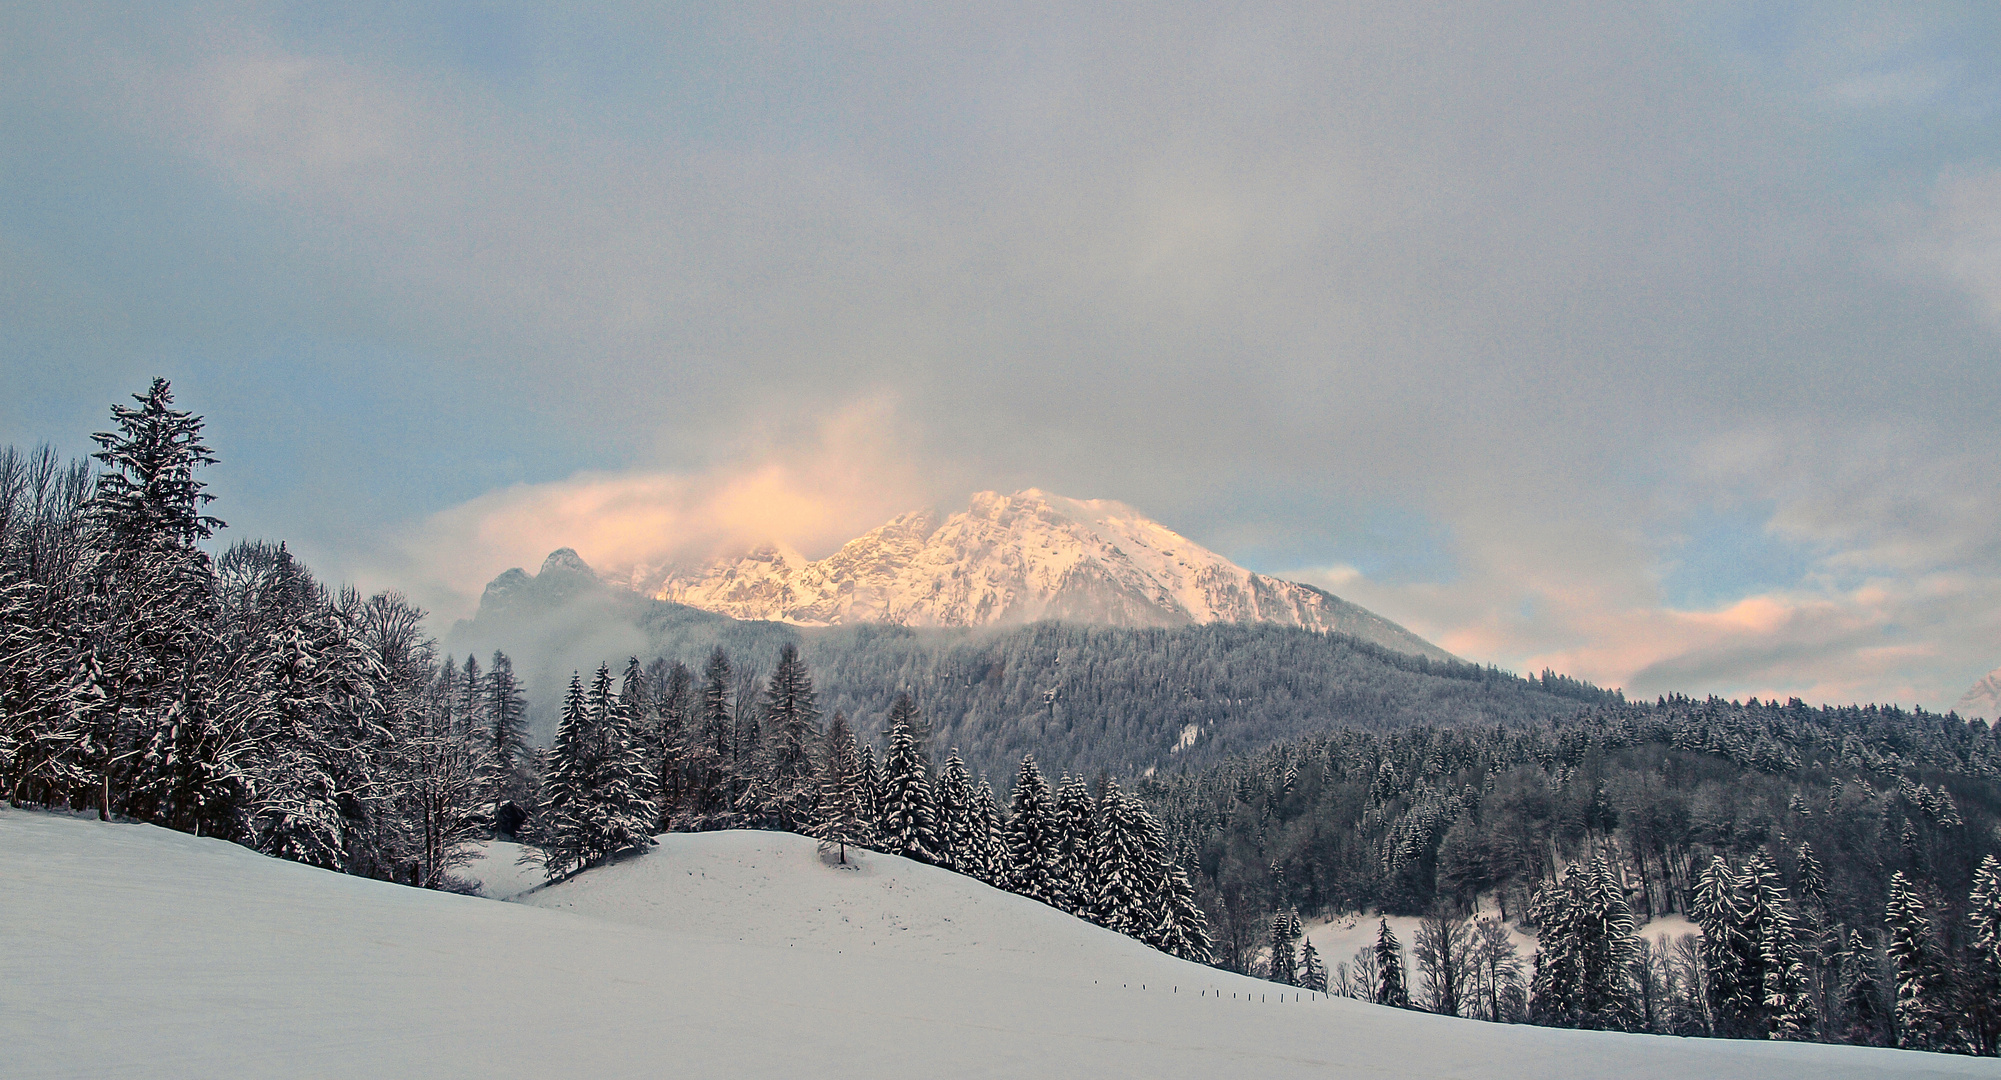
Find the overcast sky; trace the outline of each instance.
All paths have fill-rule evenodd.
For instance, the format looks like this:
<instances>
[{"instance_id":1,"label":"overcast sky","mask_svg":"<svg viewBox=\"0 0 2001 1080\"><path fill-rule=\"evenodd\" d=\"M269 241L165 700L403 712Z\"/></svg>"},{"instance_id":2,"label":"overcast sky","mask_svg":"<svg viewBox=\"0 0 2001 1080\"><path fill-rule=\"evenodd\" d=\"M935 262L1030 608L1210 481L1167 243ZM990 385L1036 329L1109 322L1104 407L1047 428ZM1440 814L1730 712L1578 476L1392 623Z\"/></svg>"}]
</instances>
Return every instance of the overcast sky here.
<instances>
[{"instance_id":1,"label":"overcast sky","mask_svg":"<svg viewBox=\"0 0 2001 1080\"><path fill-rule=\"evenodd\" d=\"M225 460L209 473L232 536L286 538L328 576L405 589L444 617L466 614L486 579L567 542L596 563L672 557L766 536L817 554L900 511L1023 486L1124 501L1249 567L1330 587L1473 659L1528 671L1548 666L1647 696L1670 690L1947 706L2001 658L2001 9L1992 4L1208 3L1180 5L599 5L567 17L527 4L10 4L0 15L0 441L84 450L111 403L164 373Z\"/></svg>"}]
</instances>

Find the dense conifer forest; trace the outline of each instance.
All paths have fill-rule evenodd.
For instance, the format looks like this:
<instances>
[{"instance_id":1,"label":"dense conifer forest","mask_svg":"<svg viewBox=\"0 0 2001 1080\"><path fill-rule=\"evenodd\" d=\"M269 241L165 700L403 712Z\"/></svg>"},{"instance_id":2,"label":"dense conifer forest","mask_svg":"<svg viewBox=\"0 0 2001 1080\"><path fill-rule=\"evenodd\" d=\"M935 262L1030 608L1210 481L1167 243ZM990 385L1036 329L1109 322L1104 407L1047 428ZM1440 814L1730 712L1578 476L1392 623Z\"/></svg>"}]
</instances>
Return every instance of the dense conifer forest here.
<instances>
[{"instance_id":1,"label":"dense conifer forest","mask_svg":"<svg viewBox=\"0 0 2001 1080\"><path fill-rule=\"evenodd\" d=\"M1419 967L1449 988L1427 1000L1460 1013L1475 964L1452 959L1462 950L1487 959L1484 1017L1581 1026L1742 1037L1814 1038L1993 1052L1996 1044L1996 853L2001 850L2001 737L1985 723L1913 710L1670 698L1651 704L1603 704L1569 720L1526 726L1328 732L1201 771L1143 779L1137 788L1163 819L1215 922L1219 963L1242 970L1287 973L1272 926L1290 913L1374 911L1426 916L1430 940L1417 942ZM1476 909L1539 929L1543 947L1532 973L1502 938L1475 942L1487 921L1467 918ZM1700 939L1639 941L1630 927L1667 914L1685 916L1705 931ZM1357 995L1382 1000L1382 958L1329 958L1350 969Z\"/></svg>"}]
</instances>

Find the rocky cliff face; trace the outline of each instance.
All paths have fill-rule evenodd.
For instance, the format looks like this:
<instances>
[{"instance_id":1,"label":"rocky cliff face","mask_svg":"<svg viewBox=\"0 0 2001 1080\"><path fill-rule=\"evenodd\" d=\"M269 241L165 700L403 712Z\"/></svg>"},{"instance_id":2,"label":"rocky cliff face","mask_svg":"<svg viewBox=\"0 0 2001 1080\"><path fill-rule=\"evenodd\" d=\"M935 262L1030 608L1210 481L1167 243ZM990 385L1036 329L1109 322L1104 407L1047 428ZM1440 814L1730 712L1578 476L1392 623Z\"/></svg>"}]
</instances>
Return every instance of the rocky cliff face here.
<instances>
[{"instance_id":1,"label":"rocky cliff face","mask_svg":"<svg viewBox=\"0 0 2001 1080\"><path fill-rule=\"evenodd\" d=\"M1073 500L1031 489L1009 495L987 492L974 496L969 507L940 521L929 510L906 514L850 542L826 558L811 561L789 548L770 546L701 566L675 566L626 577L633 587L652 597L739 618L817 625L886 622L923 627L970 627L1017 624L1049 619L1126 626L1171 626L1219 622L1258 622L1345 633L1403 652L1445 659L1449 654L1386 619L1319 589L1250 572L1117 502ZM590 572L570 552L550 556L561 577ZM522 587L504 575L489 588Z\"/></svg>"}]
</instances>

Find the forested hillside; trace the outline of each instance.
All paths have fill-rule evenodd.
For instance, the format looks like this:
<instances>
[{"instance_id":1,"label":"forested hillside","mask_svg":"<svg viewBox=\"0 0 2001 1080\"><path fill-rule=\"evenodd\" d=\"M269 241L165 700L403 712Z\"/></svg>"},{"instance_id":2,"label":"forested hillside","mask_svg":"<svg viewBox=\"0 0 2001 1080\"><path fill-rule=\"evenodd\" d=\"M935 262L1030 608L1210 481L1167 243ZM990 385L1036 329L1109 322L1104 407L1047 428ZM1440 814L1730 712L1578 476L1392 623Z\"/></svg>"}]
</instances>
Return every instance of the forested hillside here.
<instances>
[{"instance_id":1,"label":"forested hillside","mask_svg":"<svg viewBox=\"0 0 2001 1080\"><path fill-rule=\"evenodd\" d=\"M1675 697L1652 704L1605 705L1559 722L1514 728L1418 728L1388 732L1345 730L1287 743L1197 773L1149 778L1136 788L1166 822L1214 919L1219 962L1249 970L1271 943L1272 913L1368 910L1463 917L1479 900L1531 925L1546 918L1536 898L1575 870L1635 921L1679 913L1725 937L1740 890L1756 937L1798 969L1797 1036L1992 1050L1996 988L1983 982L1980 909L1994 904L1991 861L1984 902L1979 869L2001 846L2001 737L1984 722L1878 706L1837 708ZM1707 999L1714 960L1689 943L1678 954L1657 944L1638 967L1658 1001L1616 1026L1681 1033L1778 1035L1776 1014L1755 1030L1734 1028L1725 1004ZM1905 989L1895 966L1899 941L1919 954ZM1937 1018L1961 1014L1983 1018L1961 1031ZM1531 1003L1523 972L1521 1008Z\"/></svg>"},{"instance_id":2,"label":"forested hillside","mask_svg":"<svg viewBox=\"0 0 2001 1080\"><path fill-rule=\"evenodd\" d=\"M1045 623L1006 629L913 629L891 626L803 628L777 623L742 622L600 585L580 563L566 564L558 555L537 576L505 576L490 587L478 617L447 635L448 648L465 651L504 650L520 664L540 738L553 734L555 704L571 673L634 657L700 666L718 645L731 655L740 684L738 699L754 701L757 681L784 644L795 644L817 673L827 706L845 712L863 734L874 734L896 694L911 693L934 725L930 735L939 753L956 746L974 771L1004 776L1030 751L1053 770L1128 775L1212 763L1284 740L1345 726L1384 731L1414 725L1513 725L1571 715L1590 703L1619 701L1618 695L1551 673L1525 679L1494 669L1403 654L1345 636L1270 625L1223 624L1148 629Z\"/></svg>"},{"instance_id":3,"label":"forested hillside","mask_svg":"<svg viewBox=\"0 0 2001 1080\"><path fill-rule=\"evenodd\" d=\"M450 871L489 830L495 799L527 798L534 760L525 741L523 703L505 656L495 655L489 670L441 657L423 627L424 613L393 592L368 596L323 584L280 543L242 542L213 558L203 545L223 523L203 511L210 500L198 472L213 461L200 417L176 408L167 382L158 380L130 406L117 406L92 461L64 462L51 450L0 449L0 785L11 803L71 807L239 842L265 853L330 869L433 888L450 886Z\"/></svg>"}]
</instances>

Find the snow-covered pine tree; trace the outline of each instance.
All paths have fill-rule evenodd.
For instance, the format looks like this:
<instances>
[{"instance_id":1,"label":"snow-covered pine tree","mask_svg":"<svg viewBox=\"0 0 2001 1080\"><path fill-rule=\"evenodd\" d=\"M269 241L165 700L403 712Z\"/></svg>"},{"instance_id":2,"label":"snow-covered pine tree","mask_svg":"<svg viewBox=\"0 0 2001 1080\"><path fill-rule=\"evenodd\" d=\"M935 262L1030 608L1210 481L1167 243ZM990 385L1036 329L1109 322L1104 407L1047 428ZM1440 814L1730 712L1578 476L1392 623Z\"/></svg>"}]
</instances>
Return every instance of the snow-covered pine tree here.
<instances>
[{"instance_id":1,"label":"snow-covered pine tree","mask_svg":"<svg viewBox=\"0 0 2001 1080\"><path fill-rule=\"evenodd\" d=\"M2001 865L1992 854L1984 856L1975 872L1966 915L1969 959L1968 985L1969 1019L1978 1036L1979 1051L1992 1055L2001 1045Z\"/></svg>"},{"instance_id":2,"label":"snow-covered pine tree","mask_svg":"<svg viewBox=\"0 0 2001 1080\"><path fill-rule=\"evenodd\" d=\"M796 644L782 645L777 664L765 686L763 707L768 747L763 769L768 790L768 815L773 828L798 832L810 825L816 789L814 753L820 734L817 698L808 668L800 657Z\"/></svg>"},{"instance_id":3,"label":"snow-covered pine tree","mask_svg":"<svg viewBox=\"0 0 2001 1080\"><path fill-rule=\"evenodd\" d=\"M1891 1044L1890 1028L1891 1012L1885 1006L1881 982L1878 977L1879 961L1877 951L1865 941L1860 931L1851 931L1840 958L1842 1035L1843 1041L1857 1045L1882 1046Z\"/></svg>"},{"instance_id":4,"label":"snow-covered pine tree","mask_svg":"<svg viewBox=\"0 0 2001 1080\"><path fill-rule=\"evenodd\" d=\"M1714 1034L1725 1037L1749 1037L1761 1026L1762 978L1751 970L1755 943L1744 934L1745 919L1740 905L1738 876L1721 856L1715 856L1699 877L1693 901L1693 918L1700 929L1708 1009Z\"/></svg>"},{"instance_id":5,"label":"snow-covered pine tree","mask_svg":"<svg viewBox=\"0 0 2001 1080\"><path fill-rule=\"evenodd\" d=\"M1206 964L1212 961L1213 942L1207 927L1207 916L1195 899L1192 886L1185 871L1170 861L1165 867L1165 889L1159 918L1151 937L1157 948L1186 960Z\"/></svg>"},{"instance_id":6,"label":"snow-covered pine tree","mask_svg":"<svg viewBox=\"0 0 2001 1080\"><path fill-rule=\"evenodd\" d=\"M1631 970L1638 953L1632 917L1602 856L1587 863L1572 863L1561 882L1546 883L1530 908L1543 946L1537 954L1531 986L1530 1010L1533 1021L1543 1025L1601 1030L1632 1030L1638 1025L1639 1013Z\"/></svg>"},{"instance_id":7,"label":"snow-covered pine tree","mask_svg":"<svg viewBox=\"0 0 2001 1080\"><path fill-rule=\"evenodd\" d=\"M1798 886L1799 898L1803 905L1817 909L1825 900L1827 884L1825 870L1810 843L1802 842L1795 851L1796 875Z\"/></svg>"},{"instance_id":8,"label":"snow-covered pine tree","mask_svg":"<svg viewBox=\"0 0 2001 1080\"><path fill-rule=\"evenodd\" d=\"M879 766L873 744L862 739L857 732L856 738L859 766L857 774L857 799L866 816L865 821L878 847L881 843L880 828L882 797L884 786L883 772Z\"/></svg>"},{"instance_id":9,"label":"snow-covered pine tree","mask_svg":"<svg viewBox=\"0 0 2001 1080\"><path fill-rule=\"evenodd\" d=\"M1135 795L1127 794L1126 798L1131 805L1137 822L1141 848L1138 884L1139 938L1157 948L1163 948L1165 940L1158 915L1170 908L1172 885L1169 879L1174 861L1165 829L1148 809L1144 801Z\"/></svg>"},{"instance_id":10,"label":"snow-covered pine tree","mask_svg":"<svg viewBox=\"0 0 2001 1080\"><path fill-rule=\"evenodd\" d=\"M586 798L590 768L591 735L580 673L574 671L560 713L558 725L543 774L544 805L531 822L530 841L540 852L523 858L539 858L551 877L560 877L582 866L588 857L588 838L577 824L581 801Z\"/></svg>"},{"instance_id":11,"label":"snow-covered pine tree","mask_svg":"<svg viewBox=\"0 0 2001 1080\"><path fill-rule=\"evenodd\" d=\"M583 784L585 744L587 738L584 690L579 672L574 670L559 713L559 721L552 745L549 763L545 772L543 793L551 810L565 807L576 798Z\"/></svg>"},{"instance_id":12,"label":"snow-covered pine tree","mask_svg":"<svg viewBox=\"0 0 2001 1080\"><path fill-rule=\"evenodd\" d=\"M1378 937L1371 954L1376 976L1372 999L1375 1003L1408 1009L1411 1005L1407 986L1402 948L1397 936L1384 919L1380 919Z\"/></svg>"},{"instance_id":13,"label":"snow-covered pine tree","mask_svg":"<svg viewBox=\"0 0 2001 1080\"><path fill-rule=\"evenodd\" d=\"M245 650L240 674L256 673L248 684L258 689L233 701L235 725L254 735L261 752L246 765L244 811L252 846L267 854L328 869L344 869L347 859L347 824L340 810L341 787L329 770L329 756L337 752L319 709L317 679L321 667L315 644L307 635L295 632L270 634L263 649Z\"/></svg>"},{"instance_id":14,"label":"snow-covered pine tree","mask_svg":"<svg viewBox=\"0 0 2001 1080\"><path fill-rule=\"evenodd\" d=\"M938 842L938 864L966 875L978 877L977 868L982 864L978 833L984 831L976 829L974 798L970 776L957 749L953 748L937 780L934 796Z\"/></svg>"},{"instance_id":15,"label":"snow-covered pine tree","mask_svg":"<svg viewBox=\"0 0 2001 1080\"><path fill-rule=\"evenodd\" d=\"M459 722L473 735L484 737L489 728L487 713L488 706L487 677L481 668L476 656L468 655L464 665L459 672L457 686L459 697L455 707ZM448 656L447 668L452 662Z\"/></svg>"},{"instance_id":16,"label":"snow-covered pine tree","mask_svg":"<svg viewBox=\"0 0 2001 1080\"><path fill-rule=\"evenodd\" d=\"M694 749L691 743L697 707L694 677L685 664L676 661L651 676L659 689L656 695L653 728L648 741L653 754L659 807L658 830L668 831L687 816L690 794L698 788L692 773Z\"/></svg>"},{"instance_id":17,"label":"snow-covered pine tree","mask_svg":"<svg viewBox=\"0 0 2001 1080\"><path fill-rule=\"evenodd\" d=\"M635 677L628 706L624 695L613 695L608 665L601 665L587 693L578 691L575 677L558 732L557 749L550 770L550 820L537 837L552 877L609 861L625 852L649 845L656 812L652 788L653 771L641 738L644 708L643 684Z\"/></svg>"},{"instance_id":18,"label":"snow-covered pine tree","mask_svg":"<svg viewBox=\"0 0 2001 1080\"><path fill-rule=\"evenodd\" d=\"M990 783L982 779L976 790L974 805L973 838L974 863L972 873L981 880L1001 888L1009 881L1009 863L1005 825Z\"/></svg>"},{"instance_id":19,"label":"snow-covered pine tree","mask_svg":"<svg viewBox=\"0 0 2001 1080\"><path fill-rule=\"evenodd\" d=\"M733 828L770 828L770 801L772 797L768 756L763 730L763 682L753 671L739 672L735 696L735 707L727 771L729 777L728 798L730 814L727 824Z\"/></svg>"},{"instance_id":20,"label":"snow-covered pine tree","mask_svg":"<svg viewBox=\"0 0 2001 1080\"><path fill-rule=\"evenodd\" d=\"M1057 874L1061 896L1057 906L1076 914L1095 917L1099 868L1095 861L1100 840L1098 832L1103 822L1101 806L1094 806L1089 789L1082 779L1064 774L1055 787L1054 815L1058 845Z\"/></svg>"},{"instance_id":21,"label":"snow-covered pine tree","mask_svg":"<svg viewBox=\"0 0 2001 1080\"><path fill-rule=\"evenodd\" d=\"M1008 887L1010 891L1053 906L1060 906L1063 898L1058 827L1049 791L1032 755L1023 758L1011 797L1007 827Z\"/></svg>"},{"instance_id":22,"label":"snow-covered pine tree","mask_svg":"<svg viewBox=\"0 0 2001 1080\"><path fill-rule=\"evenodd\" d=\"M1328 993L1328 971L1311 940L1306 938L1302 943L1300 980L1298 985L1307 990L1320 993Z\"/></svg>"},{"instance_id":23,"label":"snow-covered pine tree","mask_svg":"<svg viewBox=\"0 0 2001 1080\"><path fill-rule=\"evenodd\" d=\"M731 802L734 778L730 768L734 753L734 710L735 674L727 653L717 645L704 666L698 708L699 731L690 748L690 769L695 787L691 798L693 824L700 829L726 828L731 822Z\"/></svg>"},{"instance_id":24,"label":"snow-covered pine tree","mask_svg":"<svg viewBox=\"0 0 2001 1080\"><path fill-rule=\"evenodd\" d=\"M1158 918L1147 900L1155 888L1153 881L1160 873L1158 862L1146 849L1142 806L1119 790L1116 782L1108 779L1097 803L1096 821L1091 836L1091 845L1077 865L1090 867L1085 882L1088 891L1078 906L1078 913L1105 927L1133 937L1148 936Z\"/></svg>"},{"instance_id":25,"label":"snow-covered pine tree","mask_svg":"<svg viewBox=\"0 0 2001 1080\"><path fill-rule=\"evenodd\" d=\"M509 774L525 766L529 756L528 730L525 698L514 673L511 660L504 652L495 650L487 677L487 716L490 726L490 741L500 768Z\"/></svg>"},{"instance_id":26,"label":"snow-covered pine tree","mask_svg":"<svg viewBox=\"0 0 2001 1080\"><path fill-rule=\"evenodd\" d=\"M202 440L203 418L176 408L168 381L156 378L146 394L133 396L139 407L113 406L115 430L93 434L103 466L88 510L96 534L87 619L107 695L104 707L83 715L87 728L80 765L97 776L101 816L117 808L138 818L187 828L188 809L171 803L168 793L188 790L193 777L214 765L193 758L194 745L163 730L171 711L187 715L194 667L212 644L216 614L214 576L208 555L197 545L223 523L200 510L212 499L194 473L218 460Z\"/></svg>"},{"instance_id":27,"label":"snow-covered pine tree","mask_svg":"<svg viewBox=\"0 0 2001 1080\"><path fill-rule=\"evenodd\" d=\"M1809 1038L1816 1023L1809 975L1799 949L1797 923L1791 909L1791 901L1769 862L1760 854L1745 862L1739 884L1743 894L1742 935L1755 949L1758 988L1757 1014L1762 1029L1757 1037L1797 1040Z\"/></svg>"},{"instance_id":28,"label":"snow-covered pine tree","mask_svg":"<svg viewBox=\"0 0 2001 1080\"><path fill-rule=\"evenodd\" d=\"M1291 986L1301 985L1297 949L1299 922L1295 914L1287 909L1274 913L1269 922L1267 946L1268 958L1266 966L1267 977L1270 981Z\"/></svg>"},{"instance_id":29,"label":"snow-covered pine tree","mask_svg":"<svg viewBox=\"0 0 2001 1080\"><path fill-rule=\"evenodd\" d=\"M839 863L848 863L848 847L864 847L873 841L873 831L861 802L860 781L861 764L857 744L844 715L837 711L824 736L822 760L818 773L818 791L812 835L820 841L822 851L837 850Z\"/></svg>"},{"instance_id":30,"label":"snow-covered pine tree","mask_svg":"<svg viewBox=\"0 0 2001 1080\"><path fill-rule=\"evenodd\" d=\"M1895 1020L1899 1048L1945 1051L1958 1049L1962 1041L1953 1009L1951 973L1923 889L1907 880L1901 871L1892 875L1885 921L1888 929L1887 951L1895 970Z\"/></svg>"},{"instance_id":31,"label":"snow-covered pine tree","mask_svg":"<svg viewBox=\"0 0 2001 1080\"><path fill-rule=\"evenodd\" d=\"M886 851L927 863L938 861L936 822L925 765L918 755L913 731L916 709L908 694L902 694L893 705L889 717L889 742L883 765L883 783L878 806L878 832Z\"/></svg>"},{"instance_id":32,"label":"snow-covered pine tree","mask_svg":"<svg viewBox=\"0 0 2001 1080\"><path fill-rule=\"evenodd\" d=\"M605 700L598 767L594 782L597 803L604 808L600 830L602 858L608 859L624 852L651 846L657 812L655 771L649 754L645 728L651 708L646 680L636 659L631 660L622 678L618 697Z\"/></svg>"}]
</instances>

